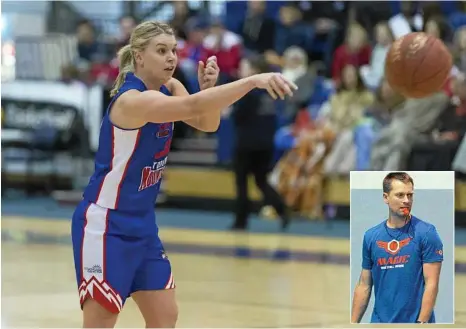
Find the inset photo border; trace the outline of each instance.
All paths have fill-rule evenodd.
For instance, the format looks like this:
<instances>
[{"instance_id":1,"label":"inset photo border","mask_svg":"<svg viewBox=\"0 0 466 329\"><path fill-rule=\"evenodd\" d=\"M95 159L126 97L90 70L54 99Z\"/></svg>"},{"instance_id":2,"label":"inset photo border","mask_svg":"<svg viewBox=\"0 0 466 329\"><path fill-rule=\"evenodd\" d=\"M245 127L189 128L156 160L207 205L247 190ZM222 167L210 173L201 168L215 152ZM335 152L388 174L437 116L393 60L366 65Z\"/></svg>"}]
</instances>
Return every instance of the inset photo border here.
<instances>
[{"instance_id":1,"label":"inset photo border","mask_svg":"<svg viewBox=\"0 0 466 329\"><path fill-rule=\"evenodd\" d=\"M454 324L455 304L455 176L454 171L427 172L351 171L350 179L350 323L427 323Z\"/></svg>"}]
</instances>

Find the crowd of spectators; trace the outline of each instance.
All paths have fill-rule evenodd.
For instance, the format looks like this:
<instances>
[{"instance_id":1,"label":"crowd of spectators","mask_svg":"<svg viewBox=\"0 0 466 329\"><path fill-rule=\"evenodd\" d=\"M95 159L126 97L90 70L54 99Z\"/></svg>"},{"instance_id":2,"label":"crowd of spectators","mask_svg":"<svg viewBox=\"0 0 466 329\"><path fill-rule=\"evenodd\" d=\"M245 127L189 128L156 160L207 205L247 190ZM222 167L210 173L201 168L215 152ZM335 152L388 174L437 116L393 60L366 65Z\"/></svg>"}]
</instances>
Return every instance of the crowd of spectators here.
<instances>
[{"instance_id":1,"label":"crowd of spectators","mask_svg":"<svg viewBox=\"0 0 466 329\"><path fill-rule=\"evenodd\" d=\"M290 174L293 178L293 196L288 196L288 205L312 214L319 206L322 182L325 176L346 174L351 170L460 170L459 157L466 158L465 134L466 130L466 9L463 3L452 1L419 3L408 1L398 2L398 11L387 2L300 1L285 2L272 14L267 9L268 3L264 1L249 1L244 15L233 24L224 17L211 17L201 10L192 10L187 2L173 1L174 16L169 21L177 32L179 65L174 75L192 92L197 92L197 62L213 55L217 56L221 74L219 84L241 78L241 68L249 60L256 61L259 56L271 70L279 70L300 87L294 98L273 104L277 119L273 141L275 149L283 155L275 166L272 180L276 187L284 191L290 188ZM396 39L412 31L423 31L441 39L451 50L455 65L442 91L423 99L407 99L393 91L384 79L384 61L391 43ZM114 54L127 40L137 21L134 17L122 17L120 21L121 33L118 37L97 39L92 22L82 21L77 28L79 60L64 69L64 79L103 84L108 89L118 73L118 64ZM190 133L186 127L178 125L179 133L185 135ZM293 153L299 161L290 166L290 157ZM251 125L258 135L262 129L270 128ZM304 194L308 200L305 206L300 200ZM237 126L237 131L245 132L242 127ZM283 177L287 177L288 185L283 183ZM256 105L254 111L264 106Z\"/></svg>"}]
</instances>

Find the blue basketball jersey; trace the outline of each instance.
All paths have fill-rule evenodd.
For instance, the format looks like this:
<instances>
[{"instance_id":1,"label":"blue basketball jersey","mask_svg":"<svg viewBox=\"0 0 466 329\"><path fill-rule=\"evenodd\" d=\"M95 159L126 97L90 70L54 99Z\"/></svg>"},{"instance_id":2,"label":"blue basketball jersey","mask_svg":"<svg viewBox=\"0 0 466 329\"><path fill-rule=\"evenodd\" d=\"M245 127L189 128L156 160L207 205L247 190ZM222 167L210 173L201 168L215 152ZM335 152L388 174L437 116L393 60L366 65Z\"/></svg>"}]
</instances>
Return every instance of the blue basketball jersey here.
<instances>
[{"instance_id":1,"label":"blue basketball jersey","mask_svg":"<svg viewBox=\"0 0 466 329\"><path fill-rule=\"evenodd\" d=\"M443 245L434 225L425 222L416 217L412 216L410 221L404 226L400 228L389 228L385 221L367 231L364 235L362 269L371 270L375 297L375 302L371 320L372 323L415 323L420 312L425 283L423 273L423 263L443 262ZM429 323L435 323L435 316L433 311Z\"/></svg>"},{"instance_id":2,"label":"blue basketball jersey","mask_svg":"<svg viewBox=\"0 0 466 329\"><path fill-rule=\"evenodd\" d=\"M122 129L112 123L109 116L111 107L118 97L128 90L135 89L142 92L147 90L145 84L132 73L128 73L123 84L111 101L102 122L99 139L99 145L95 159L95 170L83 194L83 198L104 208L126 211L147 211L153 209L160 187L163 172L165 167L173 133L173 122L161 123L162 124L148 123L139 129ZM167 87L163 86L159 91L170 96Z\"/></svg>"}]
</instances>

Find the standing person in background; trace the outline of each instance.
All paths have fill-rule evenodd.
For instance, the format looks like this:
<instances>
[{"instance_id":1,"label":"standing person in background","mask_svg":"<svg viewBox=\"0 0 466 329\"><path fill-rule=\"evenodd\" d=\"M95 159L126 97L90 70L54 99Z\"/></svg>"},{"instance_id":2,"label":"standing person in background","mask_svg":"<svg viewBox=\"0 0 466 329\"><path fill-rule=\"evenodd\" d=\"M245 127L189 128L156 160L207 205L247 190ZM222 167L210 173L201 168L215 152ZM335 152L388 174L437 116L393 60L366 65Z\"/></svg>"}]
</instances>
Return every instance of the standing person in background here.
<instances>
[{"instance_id":1,"label":"standing person in background","mask_svg":"<svg viewBox=\"0 0 466 329\"><path fill-rule=\"evenodd\" d=\"M252 172L257 186L261 191L266 203L272 205L282 220L282 228L284 229L288 226L289 220L286 207L280 196L268 182L267 176L271 168L274 152L274 138L277 122L275 104L263 91L252 91L241 100L235 104L232 114L236 132L236 137L234 149L234 169L237 194L236 217L232 229L239 230L246 230L250 211L250 201L248 197L248 175ZM239 74L242 79L250 76L268 71L269 67L264 58L260 56L241 60Z\"/></svg>"}]
</instances>

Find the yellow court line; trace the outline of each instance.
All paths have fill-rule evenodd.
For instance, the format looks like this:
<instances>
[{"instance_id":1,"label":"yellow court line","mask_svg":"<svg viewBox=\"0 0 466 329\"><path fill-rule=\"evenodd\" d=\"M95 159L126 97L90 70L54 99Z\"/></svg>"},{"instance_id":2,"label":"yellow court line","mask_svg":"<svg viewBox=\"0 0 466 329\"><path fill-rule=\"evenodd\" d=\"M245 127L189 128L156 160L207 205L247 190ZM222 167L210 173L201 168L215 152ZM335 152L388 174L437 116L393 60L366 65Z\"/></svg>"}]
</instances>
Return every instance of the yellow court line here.
<instances>
[{"instance_id":1,"label":"yellow court line","mask_svg":"<svg viewBox=\"0 0 466 329\"><path fill-rule=\"evenodd\" d=\"M234 246L241 246L265 249L275 249L279 248L299 251L327 252L330 253L347 255L349 246L348 239L288 235L255 233L238 233L192 229L187 229L167 227L160 227L160 234L162 241L167 242L193 244L199 245ZM70 234L70 221L62 220L55 220L9 216L3 217L1 223L3 228L11 230L29 230L45 234Z\"/></svg>"},{"instance_id":2,"label":"yellow court line","mask_svg":"<svg viewBox=\"0 0 466 329\"><path fill-rule=\"evenodd\" d=\"M311 236L305 236L257 233L239 233L193 229L165 227L160 227L160 236L163 242L168 243L179 243L201 245L205 246L240 247L245 247L270 250L279 249L286 249L290 251L319 252L324 252L342 255L349 255L350 239L342 238L321 237ZM3 216L1 220L1 228L13 231L32 231L44 234L57 235L70 234L70 220L56 220L37 218L26 218L18 216ZM455 257L456 261L466 262L466 246L456 246L455 251Z\"/></svg>"}]
</instances>

